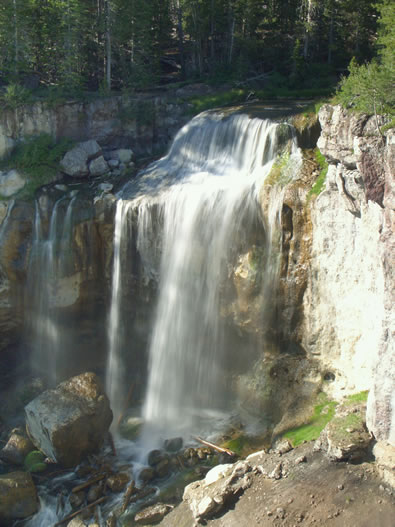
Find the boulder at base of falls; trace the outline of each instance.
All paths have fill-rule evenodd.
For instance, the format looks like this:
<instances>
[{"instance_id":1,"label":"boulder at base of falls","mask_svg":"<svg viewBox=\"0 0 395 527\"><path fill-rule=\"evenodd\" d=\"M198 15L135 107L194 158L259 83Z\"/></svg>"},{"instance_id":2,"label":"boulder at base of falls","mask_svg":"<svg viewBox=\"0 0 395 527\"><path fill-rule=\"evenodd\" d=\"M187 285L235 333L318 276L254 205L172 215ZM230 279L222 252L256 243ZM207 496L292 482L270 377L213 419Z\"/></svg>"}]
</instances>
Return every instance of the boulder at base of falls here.
<instances>
[{"instance_id":1,"label":"boulder at base of falls","mask_svg":"<svg viewBox=\"0 0 395 527\"><path fill-rule=\"evenodd\" d=\"M14 472L3 475L0 475L0 525L11 525L14 520L26 518L36 513L38 509L38 502L37 493L31 475L25 472Z\"/></svg>"},{"instance_id":2,"label":"boulder at base of falls","mask_svg":"<svg viewBox=\"0 0 395 527\"><path fill-rule=\"evenodd\" d=\"M246 462L241 461L235 464L218 465L209 471L203 480L194 482L190 484L185 488L183 496L183 501L187 502L191 510L194 517L197 521L205 520L219 513L228 505L235 501L252 483L252 478L250 473L252 466Z\"/></svg>"},{"instance_id":3,"label":"boulder at base of falls","mask_svg":"<svg viewBox=\"0 0 395 527\"><path fill-rule=\"evenodd\" d=\"M56 389L45 391L25 407L26 423L28 432L35 446L43 452L51 459L65 467L71 467L77 465L87 455L99 449L107 433L112 420L112 412L110 408L108 399L97 376L93 373L85 373L58 384Z\"/></svg>"}]
</instances>

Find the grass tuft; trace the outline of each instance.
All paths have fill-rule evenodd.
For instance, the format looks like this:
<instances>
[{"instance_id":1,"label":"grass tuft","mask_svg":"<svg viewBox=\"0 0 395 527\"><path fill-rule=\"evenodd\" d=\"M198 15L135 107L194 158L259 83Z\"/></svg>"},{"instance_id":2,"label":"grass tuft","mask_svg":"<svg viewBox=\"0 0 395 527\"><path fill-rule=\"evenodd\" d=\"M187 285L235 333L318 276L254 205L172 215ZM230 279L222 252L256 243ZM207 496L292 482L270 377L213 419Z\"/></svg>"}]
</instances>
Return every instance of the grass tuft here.
<instances>
[{"instance_id":1,"label":"grass tuft","mask_svg":"<svg viewBox=\"0 0 395 527\"><path fill-rule=\"evenodd\" d=\"M334 416L337 403L328 399L326 395L322 392L319 396L318 403L314 408L313 414L307 423L293 429L288 430L282 435L286 438L290 440L291 444L295 447L304 442L318 439L321 432Z\"/></svg>"}]
</instances>

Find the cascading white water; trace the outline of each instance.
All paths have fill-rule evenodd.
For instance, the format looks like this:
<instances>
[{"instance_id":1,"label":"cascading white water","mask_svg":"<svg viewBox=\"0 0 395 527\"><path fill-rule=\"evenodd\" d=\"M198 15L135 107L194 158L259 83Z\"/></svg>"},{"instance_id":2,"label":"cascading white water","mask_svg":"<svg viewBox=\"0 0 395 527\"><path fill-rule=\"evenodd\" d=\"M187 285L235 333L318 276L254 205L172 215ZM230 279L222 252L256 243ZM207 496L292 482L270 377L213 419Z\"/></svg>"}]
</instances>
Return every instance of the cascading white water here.
<instances>
[{"instance_id":1,"label":"cascading white water","mask_svg":"<svg viewBox=\"0 0 395 527\"><path fill-rule=\"evenodd\" d=\"M70 200L64 214L65 198L61 198L55 204L51 214L49 227L46 234L43 227L39 202L36 202L33 237L28 272L28 285L29 321L30 342L32 347L32 371L42 374L51 385L55 385L58 380L58 366L60 350L60 330L55 311L56 297L58 281L68 262L67 257L71 240L72 216L75 198Z\"/></svg>"},{"instance_id":2,"label":"cascading white water","mask_svg":"<svg viewBox=\"0 0 395 527\"><path fill-rule=\"evenodd\" d=\"M111 402L112 409L114 415L113 426L116 430L118 422L122 412L122 405L124 402L124 388L125 374L124 365L122 361L122 347L124 344L121 335L122 311L122 261L121 256L122 244L125 240L127 234L128 220L128 211L131 206L131 202L120 200L117 203L115 218L113 257L112 284L110 310L107 327L109 347L106 372L106 390Z\"/></svg>"},{"instance_id":3,"label":"cascading white water","mask_svg":"<svg viewBox=\"0 0 395 527\"><path fill-rule=\"evenodd\" d=\"M126 186L123 195L130 198L138 217L138 232L137 247L148 276L157 275L159 280L159 297L150 345L147 389L143 412L145 423L143 442L152 443L151 439L156 436L166 437L191 431L206 410L225 408L226 390L221 373L226 352L224 337L225 328L220 301L224 282L228 279L228 257L238 239L244 236L260 216L259 191L276 158L280 139L279 124L259 119L252 119L244 114L227 115L207 112L196 117L178 133L167 156L150 166L139 178ZM159 252L161 257L159 270L154 264ZM113 295L113 305L118 301Z\"/></svg>"}]
</instances>

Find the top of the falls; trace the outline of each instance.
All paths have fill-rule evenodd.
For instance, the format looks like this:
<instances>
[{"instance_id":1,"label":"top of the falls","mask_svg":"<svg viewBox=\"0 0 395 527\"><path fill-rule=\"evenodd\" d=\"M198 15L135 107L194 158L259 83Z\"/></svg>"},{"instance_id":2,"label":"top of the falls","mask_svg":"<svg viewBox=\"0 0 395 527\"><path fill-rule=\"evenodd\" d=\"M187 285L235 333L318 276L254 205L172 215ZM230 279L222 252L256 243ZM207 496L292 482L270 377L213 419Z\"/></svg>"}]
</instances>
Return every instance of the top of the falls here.
<instances>
[{"instance_id":1,"label":"top of the falls","mask_svg":"<svg viewBox=\"0 0 395 527\"><path fill-rule=\"evenodd\" d=\"M256 181L262 183L277 155L294 136L292 126L285 123L279 123L266 119L252 118L246 114L208 111L196 116L178 131L167 155L152 164L135 179L127 183L121 192L121 198L132 198L148 194L155 194L174 184L184 183L201 184L209 178L212 185L226 188L249 177L249 185Z\"/></svg>"}]
</instances>

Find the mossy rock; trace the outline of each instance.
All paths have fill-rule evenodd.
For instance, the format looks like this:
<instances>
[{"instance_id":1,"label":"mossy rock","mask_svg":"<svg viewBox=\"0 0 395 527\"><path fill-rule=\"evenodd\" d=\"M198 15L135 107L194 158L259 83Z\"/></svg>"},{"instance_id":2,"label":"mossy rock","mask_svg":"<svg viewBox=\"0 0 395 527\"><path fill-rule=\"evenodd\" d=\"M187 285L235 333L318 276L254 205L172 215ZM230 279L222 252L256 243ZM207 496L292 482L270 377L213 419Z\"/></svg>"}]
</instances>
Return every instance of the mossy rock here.
<instances>
[{"instance_id":1,"label":"mossy rock","mask_svg":"<svg viewBox=\"0 0 395 527\"><path fill-rule=\"evenodd\" d=\"M26 457L24 461L24 465L25 469L29 472L42 472L48 467L44 462L46 457L41 451L35 450L29 453Z\"/></svg>"}]
</instances>

